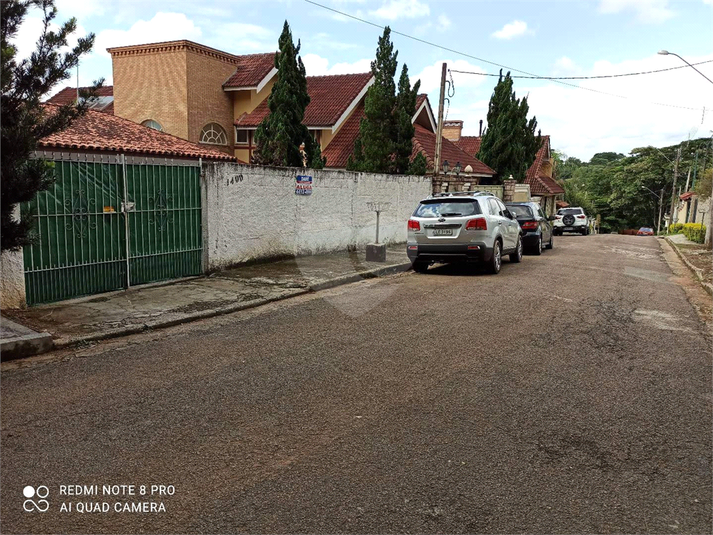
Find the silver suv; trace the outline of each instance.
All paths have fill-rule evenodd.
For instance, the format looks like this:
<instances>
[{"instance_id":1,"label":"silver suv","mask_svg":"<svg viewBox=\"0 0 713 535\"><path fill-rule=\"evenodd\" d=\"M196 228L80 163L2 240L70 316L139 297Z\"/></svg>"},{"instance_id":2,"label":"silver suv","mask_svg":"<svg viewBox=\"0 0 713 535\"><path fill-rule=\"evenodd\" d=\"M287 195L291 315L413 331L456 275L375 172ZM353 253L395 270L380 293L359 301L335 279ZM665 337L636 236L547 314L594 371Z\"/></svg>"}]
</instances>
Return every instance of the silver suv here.
<instances>
[{"instance_id":1,"label":"silver suv","mask_svg":"<svg viewBox=\"0 0 713 535\"><path fill-rule=\"evenodd\" d=\"M520 262L522 258L521 228L517 220L497 197L488 192L452 192L433 195L421 201L408 222L407 252L415 271L424 272L432 262L473 262L484 263L490 272L496 274L500 271L503 255L510 255L510 262Z\"/></svg>"}]
</instances>

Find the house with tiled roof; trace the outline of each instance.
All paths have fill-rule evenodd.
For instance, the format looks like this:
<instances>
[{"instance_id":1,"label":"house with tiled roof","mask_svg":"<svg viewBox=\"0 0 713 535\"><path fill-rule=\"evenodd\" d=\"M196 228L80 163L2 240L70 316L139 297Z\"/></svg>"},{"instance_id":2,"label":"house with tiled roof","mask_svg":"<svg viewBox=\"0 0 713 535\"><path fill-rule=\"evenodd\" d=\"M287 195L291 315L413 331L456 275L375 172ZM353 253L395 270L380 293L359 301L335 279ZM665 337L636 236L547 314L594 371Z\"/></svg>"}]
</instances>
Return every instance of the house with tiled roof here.
<instances>
[{"instance_id":1,"label":"house with tiled roof","mask_svg":"<svg viewBox=\"0 0 713 535\"><path fill-rule=\"evenodd\" d=\"M268 115L267 99L278 76L274 52L245 55L236 55L186 40L110 48L114 87L113 94L115 115L230 154L245 162L250 162L255 148L254 135L258 125ZM373 77L370 73L308 77L307 83L311 101L306 110L304 123L319 142L323 153L363 100Z\"/></svg>"},{"instance_id":2,"label":"house with tiled roof","mask_svg":"<svg viewBox=\"0 0 713 535\"><path fill-rule=\"evenodd\" d=\"M553 178L554 172L554 163L551 156L550 135L543 135L541 146L536 155L535 160L528 169L525 177L522 181L530 186L530 193L534 200L539 201L546 213L553 214L557 208L556 202L563 200L564 188ZM461 149L474 156L480 151L482 136L461 136L459 128L456 132L451 132L450 136Z\"/></svg>"},{"instance_id":3,"label":"house with tiled roof","mask_svg":"<svg viewBox=\"0 0 713 535\"><path fill-rule=\"evenodd\" d=\"M110 114L114 114L113 103L113 86L105 86L99 88L96 92L96 97L90 100L88 104L89 109ZM46 103L58 105L64 105L76 102L80 91L85 91L91 89L87 87L75 87L67 86L48 99Z\"/></svg>"},{"instance_id":4,"label":"house with tiled roof","mask_svg":"<svg viewBox=\"0 0 713 535\"><path fill-rule=\"evenodd\" d=\"M81 117L75 120L67 129L54 133L39 140L38 151L89 154L119 154L170 159L201 159L213 161L236 161L235 157L209 146L193 143L172 135L152 129L123 118L107 113L90 109Z\"/></svg>"},{"instance_id":5,"label":"house with tiled roof","mask_svg":"<svg viewBox=\"0 0 713 535\"><path fill-rule=\"evenodd\" d=\"M450 165L454 167L459 163L461 171L458 176L450 175L442 185L440 180L434 181L434 188L439 189L451 187L461 189L465 184L476 185L481 179L494 177L495 172L481 161L467 153L444 136L442 142L442 156L441 161L448 161ZM433 172L434 168L437 139L435 119L427 95L421 94L417 96L416 110L412 118L412 122L415 127L412 158L421 153L425 156L428 172ZM360 104L323 153L327 168L345 168L349 157L353 152L354 144L359 132L359 124L364 115L364 106Z\"/></svg>"}]
</instances>

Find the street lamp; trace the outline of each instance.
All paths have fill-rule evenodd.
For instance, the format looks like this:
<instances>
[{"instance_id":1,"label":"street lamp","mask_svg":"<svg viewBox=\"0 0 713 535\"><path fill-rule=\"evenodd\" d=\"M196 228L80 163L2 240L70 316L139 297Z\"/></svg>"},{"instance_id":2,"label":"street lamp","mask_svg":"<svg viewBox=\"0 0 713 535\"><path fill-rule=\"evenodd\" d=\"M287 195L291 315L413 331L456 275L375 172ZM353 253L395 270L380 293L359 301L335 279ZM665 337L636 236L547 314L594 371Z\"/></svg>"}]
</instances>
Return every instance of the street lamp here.
<instances>
[{"instance_id":1,"label":"street lamp","mask_svg":"<svg viewBox=\"0 0 713 535\"><path fill-rule=\"evenodd\" d=\"M444 160L443 165L443 170L444 174L448 175L449 166L449 162L446 160Z\"/></svg>"},{"instance_id":2,"label":"street lamp","mask_svg":"<svg viewBox=\"0 0 713 535\"><path fill-rule=\"evenodd\" d=\"M661 194L659 195L649 188L641 184L641 188L647 190L657 198L659 199L659 215L657 225L657 237L660 233L660 228L662 216L662 207L664 191L664 188L661 189Z\"/></svg>"},{"instance_id":3,"label":"street lamp","mask_svg":"<svg viewBox=\"0 0 713 535\"><path fill-rule=\"evenodd\" d=\"M665 50L661 50L657 53L660 55L673 55L677 57L697 72L707 80L711 83L713 84L713 80L712 80L705 75L694 66L678 54Z\"/></svg>"}]
</instances>

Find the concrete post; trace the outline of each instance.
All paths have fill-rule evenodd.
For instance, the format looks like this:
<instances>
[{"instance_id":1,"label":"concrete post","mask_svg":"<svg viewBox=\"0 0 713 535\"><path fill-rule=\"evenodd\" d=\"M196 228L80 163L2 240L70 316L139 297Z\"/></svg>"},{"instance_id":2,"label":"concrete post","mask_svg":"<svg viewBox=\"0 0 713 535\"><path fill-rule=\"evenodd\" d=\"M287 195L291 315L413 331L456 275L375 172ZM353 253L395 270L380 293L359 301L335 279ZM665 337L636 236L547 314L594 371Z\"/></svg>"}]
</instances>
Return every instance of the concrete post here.
<instances>
[{"instance_id":1,"label":"concrete post","mask_svg":"<svg viewBox=\"0 0 713 535\"><path fill-rule=\"evenodd\" d=\"M514 201L516 181L511 174L508 179L504 180L503 185L503 202L510 202Z\"/></svg>"}]
</instances>

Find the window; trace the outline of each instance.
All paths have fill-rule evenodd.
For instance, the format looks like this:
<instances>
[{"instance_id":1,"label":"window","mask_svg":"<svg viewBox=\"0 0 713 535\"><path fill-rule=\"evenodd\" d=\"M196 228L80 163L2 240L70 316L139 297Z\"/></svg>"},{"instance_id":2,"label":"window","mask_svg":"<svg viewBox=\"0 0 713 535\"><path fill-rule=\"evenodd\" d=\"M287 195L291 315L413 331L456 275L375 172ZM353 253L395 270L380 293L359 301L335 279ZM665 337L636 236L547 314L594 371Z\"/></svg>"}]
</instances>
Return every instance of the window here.
<instances>
[{"instance_id":1,"label":"window","mask_svg":"<svg viewBox=\"0 0 713 535\"><path fill-rule=\"evenodd\" d=\"M523 205L517 205L512 204L508 205L508 207L511 213L512 213L517 217L530 218L534 217L533 216L532 212L529 206Z\"/></svg>"},{"instance_id":2,"label":"window","mask_svg":"<svg viewBox=\"0 0 713 535\"><path fill-rule=\"evenodd\" d=\"M500 210L495 199L492 198L488 200L488 202L490 209L490 213L493 215L500 215Z\"/></svg>"},{"instance_id":3,"label":"window","mask_svg":"<svg viewBox=\"0 0 713 535\"><path fill-rule=\"evenodd\" d=\"M163 131L161 124L156 121L151 119L147 119L140 124L143 125L143 126L154 129L158 131Z\"/></svg>"},{"instance_id":4,"label":"window","mask_svg":"<svg viewBox=\"0 0 713 535\"><path fill-rule=\"evenodd\" d=\"M564 208L566 209L562 209L558 210L557 215L578 215L583 214L583 210L580 208Z\"/></svg>"},{"instance_id":5,"label":"window","mask_svg":"<svg viewBox=\"0 0 713 535\"><path fill-rule=\"evenodd\" d=\"M218 123L209 123L202 130L200 138L200 143L223 145L227 145L227 136L225 131Z\"/></svg>"},{"instance_id":6,"label":"window","mask_svg":"<svg viewBox=\"0 0 713 535\"><path fill-rule=\"evenodd\" d=\"M422 201L414 213L415 217L429 218L446 217L455 217L476 215L482 213L479 205L477 201L464 199L440 200L432 200Z\"/></svg>"},{"instance_id":7,"label":"window","mask_svg":"<svg viewBox=\"0 0 713 535\"><path fill-rule=\"evenodd\" d=\"M236 130L236 144L241 145L247 145L249 142L249 131L245 130Z\"/></svg>"}]
</instances>

